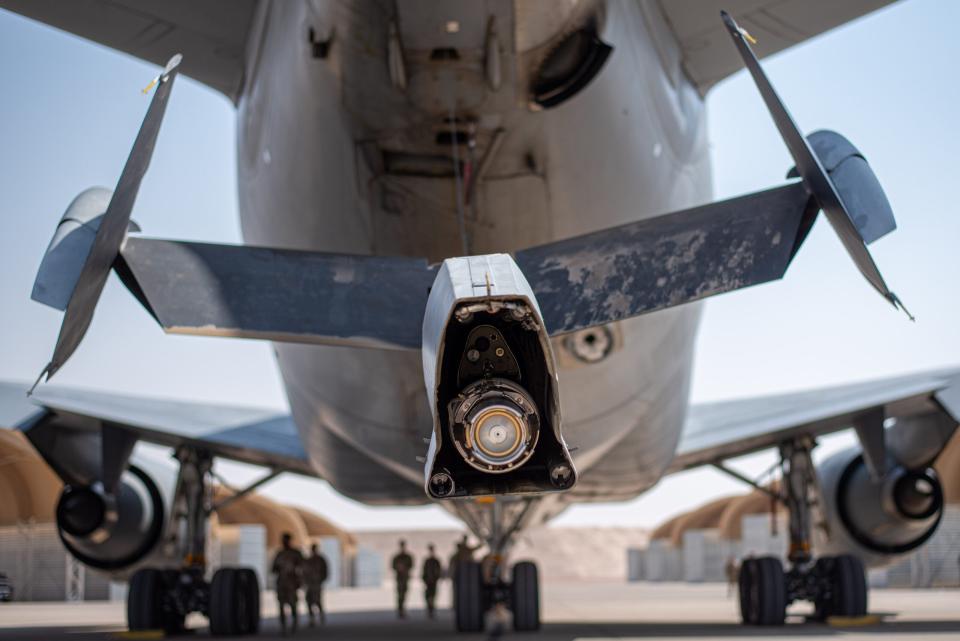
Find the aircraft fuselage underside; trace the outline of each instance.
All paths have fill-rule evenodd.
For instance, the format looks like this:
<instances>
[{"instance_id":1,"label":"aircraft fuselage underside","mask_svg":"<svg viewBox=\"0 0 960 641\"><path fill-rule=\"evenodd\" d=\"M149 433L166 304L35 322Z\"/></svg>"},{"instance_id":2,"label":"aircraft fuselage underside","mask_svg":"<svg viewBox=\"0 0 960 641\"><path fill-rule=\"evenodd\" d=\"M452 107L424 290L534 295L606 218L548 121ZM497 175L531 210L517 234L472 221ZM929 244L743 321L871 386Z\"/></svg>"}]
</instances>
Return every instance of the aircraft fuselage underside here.
<instances>
[{"instance_id":1,"label":"aircraft fuselage underside","mask_svg":"<svg viewBox=\"0 0 960 641\"><path fill-rule=\"evenodd\" d=\"M238 154L241 221L245 241L253 245L362 254L426 256L433 262L453 256L513 251L710 201L711 188L702 99L683 76L668 77L655 47L670 33L657 33L638 3L583 4L566 11L530 11L527 2L451 3L426 20L418 3L397 2L397 11L373 2L331 4L324 8L305 3L265 3L253 27L245 90L238 104ZM639 494L658 480L672 457L684 421L699 305L695 304L551 339L557 363L564 436L581 474L576 488L542 507L553 514L569 500L616 500ZM296 422L318 473L345 495L371 503L425 503L423 462L433 423L424 390L419 352L276 343L278 359ZM591 22L614 51L600 73L579 93L553 109L532 109L530 88L544 59L568 34ZM399 73L389 51L393 33L404 44ZM491 79L491 38L499 60L499 85ZM316 47L333 33L325 58Z\"/></svg>"}]
</instances>

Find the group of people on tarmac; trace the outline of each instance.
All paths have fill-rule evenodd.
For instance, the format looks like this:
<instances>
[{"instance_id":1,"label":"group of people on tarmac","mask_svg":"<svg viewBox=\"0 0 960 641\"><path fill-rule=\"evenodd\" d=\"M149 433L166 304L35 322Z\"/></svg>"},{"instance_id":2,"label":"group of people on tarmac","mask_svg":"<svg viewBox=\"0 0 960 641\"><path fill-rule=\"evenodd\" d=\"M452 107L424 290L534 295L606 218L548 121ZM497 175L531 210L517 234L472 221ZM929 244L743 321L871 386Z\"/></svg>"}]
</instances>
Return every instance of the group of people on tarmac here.
<instances>
[{"instance_id":1,"label":"group of people on tarmac","mask_svg":"<svg viewBox=\"0 0 960 641\"><path fill-rule=\"evenodd\" d=\"M325 615L322 603L322 587L328 576L328 567L326 559L320 552L316 544L311 545L309 556L305 558L299 549L293 547L291 534L284 533L281 540L282 548L275 556L271 571L276 575L276 590L282 634L286 637L287 631L286 609L290 609L291 621L291 632L296 632L298 624L297 606L301 587L305 588L310 627L315 626L315 609L321 624L325 623Z\"/></svg>"},{"instance_id":2,"label":"group of people on tarmac","mask_svg":"<svg viewBox=\"0 0 960 641\"><path fill-rule=\"evenodd\" d=\"M322 587L328 576L328 563L315 544L311 545L309 556L305 557L300 550L292 545L292 535L284 533L281 540L282 547L273 560L272 571L276 576L276 591L282 635L288 634L287 609L290 613L290 633L296 632L298 624L297 606L299 599L299 589L305 588L310 627L315 625L315 609L321 625L326 622L322 602ZM427 546L428 554L423 562L421 572L428 617L434 618L438 583L444 576L453 579L458 564L472 561L479 546L470 546L465 534L450 558L446 574L432 542ZM414 571L414 558L408 553L405 540L399 540L399 552L392 558L391 567L396 579L397 612L398 618L406 618L405 606L409 583Z\"/></svg>"},{"instance_id":3,"label":"group of people on tarmac","mask_svg":"<svg viewBox=\"0 0 960 641\"><path fill-rule=\"evenodd\" d=\"M397 603L397 616L402 619L406 617L405 603L410 579L414 571L414 560L407 550L405 540L399 540L399 552L392 558L391 567L395 576ZM427 607L427 616L432 619L435 615L435 606L438 583L445 575L441 561L436 555L435 546L431 542L427 546L428 554L422 565L421 578L424 584L424 596ZM452 580L455 575L457 567L460 563L474 561L474 554L480 546L470 546L466 534L456 545L456 549L450 559L446 576Z\"/></svg>"}]
</instances>

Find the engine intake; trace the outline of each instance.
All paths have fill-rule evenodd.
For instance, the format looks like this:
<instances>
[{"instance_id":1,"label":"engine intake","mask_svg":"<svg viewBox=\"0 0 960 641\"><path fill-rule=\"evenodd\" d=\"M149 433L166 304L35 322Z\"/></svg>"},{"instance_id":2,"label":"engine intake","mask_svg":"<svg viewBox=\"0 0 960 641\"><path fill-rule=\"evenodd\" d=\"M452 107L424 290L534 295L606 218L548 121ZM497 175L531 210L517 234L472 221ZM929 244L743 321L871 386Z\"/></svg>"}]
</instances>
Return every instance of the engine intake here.
<instances>
[{"instance_id":1,"label":"engine intake","mask_svg":"<svg viewBox=\"0 0 960 641\"><path fill-rule=\"evenodd\" d=\"M831 554L853 552L864 558L868 566L888 563L893 557L912 551L928 540L935 532L943 513L944 500L942 487L934 470L929 467L910 469L895 467L882 479L873 479L858 449L842 451L822 463L818 470L825 503L829 535L826 547Z\"/></svg>"},{"instance_id":2,"label":"engine intake","mask_svg":"<svg viewBox=\"0 0 960 641\"><path fill-rule=\"evenodd\" d=\"M848 534L859 544L875 553L893 555L909 552L923 543L934 533L942 512L943 498L941 486L932 467L921 470L894 470L887 479L878 483L872 480L861 455L855 458L846 466L837 483L837 513Z\"/></svg>"},{"instance_id":3,"label":"engine intake","mask_svg":"<svg viewBox=\"0 0 960 641\"><path fill-rule=\"evenodd\" d=\"M154 548L161 537L165 516L162 495L156 483L140 468L131 464L122 476L116 492L112 495L105 493L100 483L82 487L65 486L56 507L56 520L60 537L67 550L83 563L101 570L118 570L133 565L147 556Z\"/></svg>"}]
</instances>

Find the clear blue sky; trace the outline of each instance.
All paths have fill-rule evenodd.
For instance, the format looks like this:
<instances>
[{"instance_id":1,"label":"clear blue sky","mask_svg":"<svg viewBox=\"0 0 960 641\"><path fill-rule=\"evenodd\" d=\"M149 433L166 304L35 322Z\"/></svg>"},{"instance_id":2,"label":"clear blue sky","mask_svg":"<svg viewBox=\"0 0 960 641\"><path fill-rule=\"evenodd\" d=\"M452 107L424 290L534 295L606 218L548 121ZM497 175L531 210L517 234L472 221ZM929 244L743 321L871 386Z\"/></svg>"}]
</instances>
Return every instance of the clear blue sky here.
<instances>
[{"instance_id":1,"label":"clear blue sky","mask_svg":"<svg viewBox=\"0 0 960 641\"><path fill-rule=\"evenodd\" d=\"M830 127L847 135L867 157L883 183L898 218L899 230L871 247L885 277L919 320L914 325L892 310L859 276L827 225L818 223L785 280L709 301L699 340L693 400L735 397L832 384L960 363L957 245L960 225L955 203L960 92L958 79L960 3L931 0L907 0L765 61L768 73L804 131ZM72 198L88 185L114 186L148 102L139 90L157 73L156 67L0 10L0 379L34 379L52 351L62 314L28 300L34 273L59 217ZM111 280L85 343L56 379L57 384L168 397L286 407L269 345L248 341L165 336L117 281ZM228 100L187 78L179 81L133 216L150 236L239 243L235 166L235 114ZM722 198L778 184L791 162L749 79L741 72L716 87L707 98L716 196ZM573 508L558 523L650 525L680 510L741 487L710 469L669 478L648 494L630 503ZM370 509L339 497L321 482L283 477L269 486L265 493L315 508L349 527L380 527L453 523L438 509ZM762 468L770 457L760 455L741 462L745 470ZM228 464L224 471L238 479L254 472ZM849 441L842 436L824 445L829 450Z\"/></svg>"}]
</instances>

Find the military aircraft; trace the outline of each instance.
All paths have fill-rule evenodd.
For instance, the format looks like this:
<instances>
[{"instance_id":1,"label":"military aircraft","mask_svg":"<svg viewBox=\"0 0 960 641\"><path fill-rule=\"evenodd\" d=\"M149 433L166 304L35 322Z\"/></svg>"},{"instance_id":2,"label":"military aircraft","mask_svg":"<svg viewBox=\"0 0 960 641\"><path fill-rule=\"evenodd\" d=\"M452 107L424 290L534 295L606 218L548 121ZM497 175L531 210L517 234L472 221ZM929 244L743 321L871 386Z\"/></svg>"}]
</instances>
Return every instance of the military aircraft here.
<instances>
[{"instance_id":1,"label":"military aircraft","mask_svg":"<svg viewBox=\"0 0 960 641\"><path fill-rule=\"evenodd\" d=\"M867 161L851 142L832 130L801 135L757 60L884 5L886 0L730 0L728 14L703 1L605 0L374 1L0 0L0 6L161 65L148 111L115 189L81 192L60 220L36 277L33 299L66 312L52 358L41 376L53 377L80 344L111 271L168 333L272 340L291 407L291 415L38 386L30 399L14 384L0 387L7 426L21 429L65 484L55 515L64 546L87 566L129 577L129 628L181 630L186 614L200 611L218 636L256 633L259 623L259 585L249 568L221 568L208 580L203 550L206 520L219 507L210 499L210 469L215 457L262 465L268 472L243 493L285 471L323 478L344 495L369 504L414 505L436 500L464 522L501 561L491 576L466 563L455 574L454 618L458 631L480 631L490 604L506 603L518 632L540 627L539 578L534 563L506 561L517 534L579 502L630 500L671 472L710 464L770 493L789 513L789 558L747 558L740 574L740 603L744 624L782 624L790 602L810 600L819 616L864 614L867 599L864 566L886 563L918 546L935 532L943 510L942 490L931 465L960 419L960 371L939 371L810 392L688 407L694 340L704 298L781 278L821 210L870 286L897 308L901 301L887 286L866 246L896 228L891 208ZM246 245L236 246L154 239L141 235L129 218L177 77L181 72L225 94L236 104L241 224ZM783 185L712 204L703 97L717 81L746 66L795 163ZM770 447L780 450L780 484L763 486L724 465L731 458ZM139 441L174 447L179 468L173 484L130 455ZM818 435L854 427L860 444L815 466L810 454Z\"/></svg>"}]
</instances>

